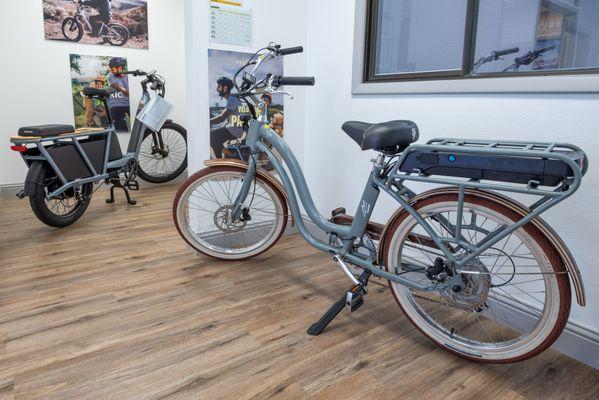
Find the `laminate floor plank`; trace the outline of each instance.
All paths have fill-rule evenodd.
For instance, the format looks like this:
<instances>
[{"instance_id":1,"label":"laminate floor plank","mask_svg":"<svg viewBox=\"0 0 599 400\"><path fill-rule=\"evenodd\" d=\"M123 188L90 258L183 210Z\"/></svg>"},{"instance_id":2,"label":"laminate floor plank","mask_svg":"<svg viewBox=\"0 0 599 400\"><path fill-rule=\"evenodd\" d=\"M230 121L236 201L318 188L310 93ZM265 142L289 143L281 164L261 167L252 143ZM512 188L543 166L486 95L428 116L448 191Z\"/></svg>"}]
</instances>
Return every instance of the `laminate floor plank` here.
<instances>
[{"instance_id":1,"label":"laminate floor plank","mask_svg":"<svg viewBox=\"0 0 599 400\"><path fill-rule=\"evenodd\" d=\"M115 205L104 204L105 188L97 192L85 216L73 226L60 230L46 227L35 218L26 201L0 197L0 399L32 399L382 399L595 399L599 398L599 372L552 350L520 364L483 366L456 357L440 349L421 335L402 315L386 286L371 284L364 308L353 314L342 313L319 337L309 336L305 331L351 284L327 255L309 246L297 235L286 236L264 255L242 262L223 262L195 254L181 240L172 223L171 208L177 185L147 185L134 195L139 205L127 206L120 195Z\"/></svg>"}]
</instances>

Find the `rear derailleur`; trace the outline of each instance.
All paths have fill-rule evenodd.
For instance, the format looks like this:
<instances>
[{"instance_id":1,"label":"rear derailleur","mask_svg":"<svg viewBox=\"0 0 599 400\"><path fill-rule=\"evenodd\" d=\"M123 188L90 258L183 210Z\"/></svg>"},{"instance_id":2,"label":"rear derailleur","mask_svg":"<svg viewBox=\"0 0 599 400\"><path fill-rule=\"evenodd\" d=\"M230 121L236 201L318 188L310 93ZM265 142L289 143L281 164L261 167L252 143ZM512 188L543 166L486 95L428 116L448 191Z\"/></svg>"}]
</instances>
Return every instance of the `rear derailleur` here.
<instances>
[{"instance_id":1,"label":"rear derailleur","mask_svg":"<svg viewBox=\"0 0 599 400\"><path fill-rule=\"evenodd\" d=\"M135 191L139 190L139 184L136 179L138 166L137 160L131 158L122 171L123 177L122 179L118 173L116 175L106 179L104 183L112 185L110 189L110 198L106 199L106 203L110 204L115 202L114 189L118 188L122 189L125 193L128 205L133 205L137 204L137 201L132 199L130 195L129 190Z\"/></svg>"}]
</instances>

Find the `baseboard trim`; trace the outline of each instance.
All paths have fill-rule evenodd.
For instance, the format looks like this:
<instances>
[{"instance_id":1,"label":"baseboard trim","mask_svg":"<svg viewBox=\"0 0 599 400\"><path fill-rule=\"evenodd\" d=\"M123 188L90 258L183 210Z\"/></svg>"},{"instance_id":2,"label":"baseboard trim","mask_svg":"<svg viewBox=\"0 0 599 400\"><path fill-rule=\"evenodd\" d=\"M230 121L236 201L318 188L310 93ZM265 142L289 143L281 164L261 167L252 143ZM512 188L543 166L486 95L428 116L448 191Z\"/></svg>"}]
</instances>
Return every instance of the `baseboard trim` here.
<instances>
[{"instance_id":1,"label":"baseboard trim","mask_svg":"<svg viewBox=\"0 0 599 400\"><path fill-rule=\"evenodd\" d=\"M595 332L588 328L576 322L569 321L560 337L551 347L563 354L575 359L596 369L599 369L599 332ZM328 235L315 225L313 221L307 216L303 215L302 217L304 224L310 233L316 238L323 241L328 241Z\"/></svg>"},{"instance_id":2,"label":"baseboard trim","mask_svg":"<svg viewBox=\"0 0 599 400\"><path fill-rule=\"evenodd\" d=\"M14 196L20 191L23 189L23 184L3 184L5 185L0 185L0 198L8 198Z\"/></svg>"}]
</instances>

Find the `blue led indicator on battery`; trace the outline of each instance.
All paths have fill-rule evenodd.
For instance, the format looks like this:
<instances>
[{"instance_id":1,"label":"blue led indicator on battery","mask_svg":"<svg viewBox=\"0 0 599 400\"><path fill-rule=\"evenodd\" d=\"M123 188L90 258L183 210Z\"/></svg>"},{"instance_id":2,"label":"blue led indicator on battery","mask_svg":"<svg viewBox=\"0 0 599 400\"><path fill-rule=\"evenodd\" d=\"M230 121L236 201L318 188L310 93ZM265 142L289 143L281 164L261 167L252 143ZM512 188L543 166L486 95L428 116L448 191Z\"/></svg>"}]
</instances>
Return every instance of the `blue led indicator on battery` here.
<instances>
[{"instance_id":1,"label":"blue led indicator on battery","mask_svg":"<svg viewBox=\"0 0 599 400\"><path fill-rule=\"evenodd\" d=\"M455 162L456 160L456 156L454 155L449 155L449 158L448 158L450 162Z\"/></svg>"}]
</instances>

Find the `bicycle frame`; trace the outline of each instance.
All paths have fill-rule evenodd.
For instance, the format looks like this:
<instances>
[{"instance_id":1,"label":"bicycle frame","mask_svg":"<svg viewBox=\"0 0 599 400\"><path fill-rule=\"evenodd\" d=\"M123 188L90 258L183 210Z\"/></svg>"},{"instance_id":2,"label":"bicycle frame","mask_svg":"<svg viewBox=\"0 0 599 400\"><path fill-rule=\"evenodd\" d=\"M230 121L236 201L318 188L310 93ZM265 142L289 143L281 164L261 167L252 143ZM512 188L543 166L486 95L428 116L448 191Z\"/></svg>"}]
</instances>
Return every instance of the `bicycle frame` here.
<instances>
[{"instance_id":1,"label":"bicycle frame","mask_svg":"<svg viewBox=\"0 0 599 400\"><path fill-rule=\"evenodd\" d=\"M84 24L88 31L90 31L93 29L89 20L89 17L83 6L79 6L77 10L75 18L77 18Z\"/></svg>"},{"instance_id":2,"label":"bicycle frame","mask_svg":"<svg viewBox=\"0 0 599 400\"><path fill-rule=\"evenodd\" d=\"M441 146L452 139L435 139L424 145L413 144L404 151L399 160L389 174L382 176L383 162L375 163L367 182L351 225L342 225L331 222L319 213L314 203L299 163L285 142L274 132L266 127L262 119L253 120L248 130L247 143L253 153L264 152L275 168L287 193L291 214L295 219L298 230L305 240L317 249L328 252L363 268L380 277L418 290L429 291L447 290L450 285L438 283L423 285L384 270L375 264L376 260L355 251L352 244L364 234L381 190L389 195L417 220L429 235L443 255L455 266L456 272L461 272L463 266L489 248L537 217L543 212L564 200L577 190L588 165L582 168L570 158L562 154L552 152L555 147L564 147L574 150L581 150L577 147L567 144L530 143L526 146L519 142L510 142L514 149L500 149L495 141L477 141L483 148L465 148L460 151L480 154L529 157L534 156L563 161L573 170L573 177L564 182L562 187L554 190L541 189L530 185L526 188L504 184L487 183L471 180L439 179L426 176L406 174L398 171L399 167L408 154L425 146L429 149L447 150ZM462 219L466 189L479 189L496 190L540 196L539 200L530 207L531 212L510 226L502 226L491 232L475 247L462 238ZM456 225L441 220L453 237L449 239L440 237L425 219L411 205L409 200L417 194L404 185L404 181L417 181L457 186L459 191ZM256 161L251 156L241 190L236 199L232 217L239 218L243 202L247 198L256 170ZM309 218L320 229L328 234L336 234L343 244L335 246L317 239L307 229L301 217L299 202L303 205ZM469 250L469 255L459 260L446 245L450 243L455 243ZM269 146L273 146L282 157L282 163L274 155ZM282 164L288 168L291 178L287 173Z\"/></svg>"},{"instance_id":3,"label":"bicycle frame","mask_svg":"<svg viewBox=\"0 0 599 400\"><path fill-rule=\"evenodd\" d=\"M76 14L75 18L78 18L88 31L93 31L93 28L89 19L89 15L82 5L78 10ZM113 29L104 22L100 21L99 37L103 37L108 36L108 33L117 33Z\"/></svg>"}]
</instances>

